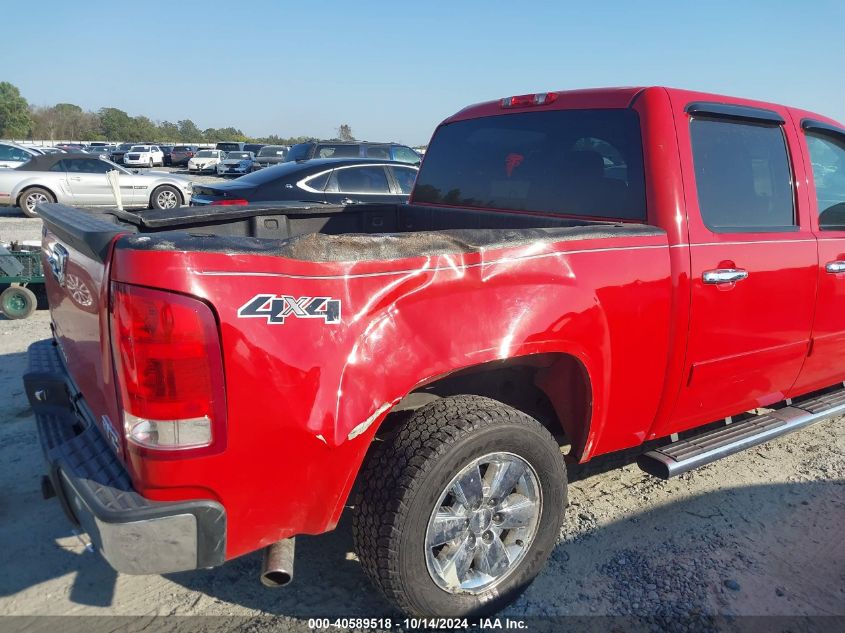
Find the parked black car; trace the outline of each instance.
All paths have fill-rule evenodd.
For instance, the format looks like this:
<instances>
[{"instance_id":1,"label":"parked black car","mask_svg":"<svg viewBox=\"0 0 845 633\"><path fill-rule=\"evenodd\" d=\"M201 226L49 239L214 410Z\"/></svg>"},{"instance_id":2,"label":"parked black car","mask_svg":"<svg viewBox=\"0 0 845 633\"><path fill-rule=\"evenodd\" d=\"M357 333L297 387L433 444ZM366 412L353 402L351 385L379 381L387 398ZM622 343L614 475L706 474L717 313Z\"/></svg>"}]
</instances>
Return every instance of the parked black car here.
<instances>
[{"instance_id":1,"label":"parked black car","mask_svg":"<svg viewBox=\"0 0 845 633\"><path fill-rule=\"evenodd\" d=\"M231 151L245 151L245 147L246 143L242 142L218 142L215 147L215 149L221 150L227 153Z\"/></svg>"},{"instance_id":2,"label":"parked black car","mask_svg":"<svg viewBox=\"0 0 845 633\"><path fill-rule=\"evenodd\" d=\"M173 166L187 166L188 162L199 150L198 145L177 145L172 148L170 155L170 164Z\"/></svg>"},{"instance_id":3,"label":"parked black car","mask_svg":"<svg viewBox=\"0 0 845 633\"><path fill-rule=\"evenodd\" d=\"M172 166L172 152L175 146L171 145L158 145L162 152L163 152L164 156L163 164L166 166Z\"/></svg>"},{"instance_id":4,"label":"parked black car","mask_svg":"<svg viewBox=\"0 0 845 633\"><path fill-rule=\"evenodd\" d=\"M286 161L294 161L307 160L315 158L343 158L364 157L374 159L382 159L417 165L421 163L422 157L409 147L394 143L351 142L313 141L292 145L286 157Z\"/></svg>"},{"instance_id":5,"label":"parked black car","mask_svg":"<svg viewBox=\"0 0 845 633\"><path fill-rule=\"evenodd\" d=\"M289 162L259 170L226 183L207 185L194 184L191 205L244 205L257 202L297 201L345 204L372 202L407 202L418 170L416 166L390 161L355 158L357 159L317 159L300 162Z\"/></svg>"},{"instance_id":6,"label":"parked black car","mask_svg":"<svg viewBox=\"0 0 845 633\"><path fill-rule=\"evenodd\" d=\"M115 149L111 151L109 155L109 159L113 162L117 164L122 165L124 161L124 155L136 144L132 143L125 143L118 145Z\"/></svg>"},{"instance_id":7,"label":"parked black car","mask_svg":"<svg viewBox=\"0 0 845 633\"><path fill-rule=\"evenodd\" d=\"M289 150L289 146L277 145L265 145L257 152L253 169L254 170L276 165L285 162L285 158Z\"/></svg>"},{"instance_id":8,"label":"parked black car","mask_svg":"<svg viewBox=\"0 0 845 633\"><path fill-rule=\"evenodd\" d=\"M246 143L243 148L243 152L244 151L252 152L257 155L260 150L265 146L265 144L255 143Z\"/></svg>"}]
</instances>

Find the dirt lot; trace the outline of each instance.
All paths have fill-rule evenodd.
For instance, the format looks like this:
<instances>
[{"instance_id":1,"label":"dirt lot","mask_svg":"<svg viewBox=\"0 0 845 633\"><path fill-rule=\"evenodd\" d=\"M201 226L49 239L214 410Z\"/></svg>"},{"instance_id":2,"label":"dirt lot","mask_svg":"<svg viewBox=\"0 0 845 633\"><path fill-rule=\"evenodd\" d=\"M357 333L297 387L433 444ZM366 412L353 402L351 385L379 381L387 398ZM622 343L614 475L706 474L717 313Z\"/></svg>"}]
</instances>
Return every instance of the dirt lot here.
<instances>
[{"instance_id":1,"label":"dirt lot","mask_svg":"<svg viewBox=\"0 0 845 633\"><path fill-rule=\"evenodd\" d=\"M711 630L712 624L695 616L726 616L719 626L729 629L749 620L737 616L845 616L845 435L842 418L823 423L666 483L650 478L631 464L615 470L606 459L587 470L571 470L570 506L559 544L545 572L504 615L542 623L545 616L640 615L654 617L658 631L681 621L688 630ZM0 321L0 485L0 594L0 615L52 614L268 616L277 629L307 630L307 618L324 616L371 617L388 614L388 606L370 589L353 553L348 518L331 535L298 538L295 583L282 590L265 590L257 580L260 557L252 554L217 569L147 577L116 575L98 555L86 551L84 537L73 535L56 501L41 501L39 482L43 467L34 424L21 384L28 344L49 335L49 314L42 309L26 321ZM8 210L0 212L0 240L40 238L40 223ZM797 623L791 630L832 630L845 625L841 618ZM782 619L765 619L760 630L781 630ZM610 620L592 620L600 630L611 630Z\"/></svg>"}]
</instances>

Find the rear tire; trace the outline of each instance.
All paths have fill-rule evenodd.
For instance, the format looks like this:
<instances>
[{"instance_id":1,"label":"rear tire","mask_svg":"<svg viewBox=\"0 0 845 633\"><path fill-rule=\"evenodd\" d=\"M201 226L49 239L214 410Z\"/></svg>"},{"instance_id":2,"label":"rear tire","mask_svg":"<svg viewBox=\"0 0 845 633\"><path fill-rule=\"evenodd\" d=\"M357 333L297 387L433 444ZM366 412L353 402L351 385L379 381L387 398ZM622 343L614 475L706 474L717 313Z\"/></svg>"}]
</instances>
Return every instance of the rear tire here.
<instances>
[{"instance_id":1,"label":"rear tire","mask_svg":"<svg viewBox=\"0 0 845 633\"><path fill-rule=\"evenodd\" d=\"M28 317L37 309L37 297L30 289L22 286L11 286L0 293L0 308L5 316L9 319L23 319Z\"/></svg>"},{"instance_id":2,"label":"rear tire","mask_svg":"<svg viewBox=\"0 0 845 633\"><path fill-rule=\"evenodd\" d=\"M31 187L23 192L18 199L18 204L24 215L31 218L38 217L36 209L36 205L42 203L52 203L57 201L50 191L40 187Z\"/></svg>"},{"instance_id":3,"label":"rear tire","mask_svg":"<svg viewBox=\"0 0 845 633\"><path fill-rule=\"evenodd\" d=\"M149 168L153 168L154 166L154 160L152 158L149 160L149 164L148 166Z\"/></svg>"},{"instance_id":4,"label":"rear tire","mask_svg":"<svg viewBox=\"0 0 845 633\"><path fill-rule=\"evenodd\" d=\"M540 572L556 543L566 503L566 470L558 444L540 423L522 412L489 398L465 395L441 399L417 410L389 438L375 446L360 477L362 484L354 505L353 532L357 554L369 578L396 607L411 616L476 617L496 612L518 597Z\"/></svg>"},{"instance_id":5,"label":"rear tire","mask_svg":"<svg viewBox=\"0 0 845 633\"><path fill-rule=\"evenodd\" d=\"M161 185L154 190L151 196L150 203L151 208L159 210L176 208L182 205L182 199L180 193L175 187L168 185Z\"/></svg>"}]
</instances>

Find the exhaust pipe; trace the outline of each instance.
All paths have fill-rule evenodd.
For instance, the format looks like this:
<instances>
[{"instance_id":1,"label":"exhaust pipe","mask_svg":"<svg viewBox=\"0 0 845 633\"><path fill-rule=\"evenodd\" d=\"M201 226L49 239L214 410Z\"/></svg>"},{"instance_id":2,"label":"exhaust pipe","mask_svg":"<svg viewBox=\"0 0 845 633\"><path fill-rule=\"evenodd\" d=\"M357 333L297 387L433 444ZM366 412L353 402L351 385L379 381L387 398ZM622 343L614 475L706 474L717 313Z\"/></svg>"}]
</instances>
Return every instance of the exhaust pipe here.
<instances>
[{"instance_id":1,"label":"exhaust pipe","mask_svg":"<svg viewBox=\"0 0 845 633\"><path fill-rule=\"evenodd\" d=\"M264 586L274 588L286 586L293 580L295 544L295 539L291 537L277 542L265 548L260 580Z\"/></svg>"}]
</instances>

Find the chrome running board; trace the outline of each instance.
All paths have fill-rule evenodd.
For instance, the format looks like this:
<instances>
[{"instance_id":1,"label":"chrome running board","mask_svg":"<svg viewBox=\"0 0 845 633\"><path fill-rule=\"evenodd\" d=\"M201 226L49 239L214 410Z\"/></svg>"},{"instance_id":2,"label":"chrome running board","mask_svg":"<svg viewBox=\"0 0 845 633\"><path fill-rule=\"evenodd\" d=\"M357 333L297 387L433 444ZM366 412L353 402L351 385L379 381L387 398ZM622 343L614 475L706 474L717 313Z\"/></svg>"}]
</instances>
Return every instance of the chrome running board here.
<instances>
[{"instance_id":1,"label":"chrome running board","mask_svg":"<svg viewBox=\"0 0 845 633\"><path fill-rule=\"evenodd\" d=\"M845 388L836 391L809 398L777 410L738 422L685 439L674 442L643 454L638 459L638 466L646 472L662 479L668 479L717 460L821 421L845 414Z\"/></svg>"}]
</instances>

